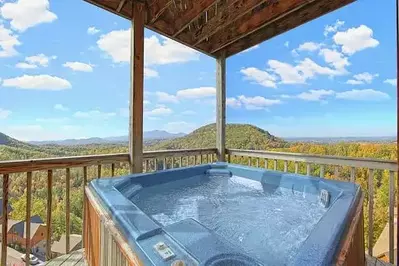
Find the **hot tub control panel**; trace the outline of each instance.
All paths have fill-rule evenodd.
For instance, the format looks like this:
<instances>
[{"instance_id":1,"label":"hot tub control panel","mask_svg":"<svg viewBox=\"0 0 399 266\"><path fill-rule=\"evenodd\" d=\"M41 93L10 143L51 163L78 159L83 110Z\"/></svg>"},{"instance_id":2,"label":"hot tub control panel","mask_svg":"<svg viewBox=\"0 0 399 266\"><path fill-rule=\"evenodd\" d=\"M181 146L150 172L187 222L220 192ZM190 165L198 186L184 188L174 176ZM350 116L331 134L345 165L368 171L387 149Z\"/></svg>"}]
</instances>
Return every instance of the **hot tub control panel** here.
<instances>
[{"instance_id":1,"label":"hot tub control panel","mask_svg":"<svg viewBox=\"0 0 399 266\"><path fill-rule=\"evenodd\" d=\"M160 255L164 260L168 260L174 257L175 255L171 249L163 242L158 242L158 243L154 245L154 249L157 251L158 255Z\"/></svg>"}]
</instances>

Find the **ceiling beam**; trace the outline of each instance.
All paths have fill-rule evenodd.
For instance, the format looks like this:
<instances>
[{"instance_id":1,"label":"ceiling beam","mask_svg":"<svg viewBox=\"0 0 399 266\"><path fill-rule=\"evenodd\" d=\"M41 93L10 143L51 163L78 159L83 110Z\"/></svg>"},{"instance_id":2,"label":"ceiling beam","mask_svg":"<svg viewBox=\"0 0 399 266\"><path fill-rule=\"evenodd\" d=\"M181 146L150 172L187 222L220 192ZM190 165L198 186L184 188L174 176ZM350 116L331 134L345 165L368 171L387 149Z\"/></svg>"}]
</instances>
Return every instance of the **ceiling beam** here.
<instances>
[{"instance_id":1,"label":"ceiling beam","mask_svg":"<svg viewBox=\"0 0 399 266\"><path fill-rule=\"evenodd\" d=\"M213 35L217 31L229 25L243 16L258 6L266 2L272 4L277 1L275 0L228 0L226 7L222 9L218 9L218 14L208 22L204 24L198 29L188 32L181 33L178 37L181 40L194 45L197 45L207 38Z\"/></svg>"},{"instance_id":2,"label":"ceiling beam","mask_svg":"<svg viewBox=\"0 0 399 266\"><path fill-rule=\"evenodd\" d=\"M253 32L263 25L280 16L298 8L306 5L310 2L317 1L323 2L325 0L279 0L270 5L268 1L252 11L247 13L239 19L229 25L229 27L221 28L205 41L196 46L202 49L208 51L212 54L236 41L249 32Z\"/></svg>"},{"instance_id":3,"label":"ceiling beam","mask_svg":"<svg viewBox=\"0 0 399 266\"><path fill-rule=\"evenodd\" d=\"M330 12L335 10L355 1L355 0L325 1L316 0L303 7L298 7L292 12L287 12L258 28L258 29L241 36L242 39L236 40L226 47L217 50L212 53L216 56L221 53L225 53L228 56L234 55L266 40L290 30Z\"/></svg>"},{"instance_id":4,"label":"ceiling beam","mask_svg":"<svg viewBox=\"0 0 399 266\"><path fill-rule=\"evenodd\" d=\"M163 4L163 6L158 4L155 8L151 6L149 7L150 13L150 20L149 24L152 24L156 22L156 21L165 11L173 2L174 1L170 0ZM162 1L158 1L156 2L160 2ZM162 0L163 2L165 1L163 0Z\"/></svg>"},{"instance_id":5,"label":"ceiling beam","mask_svg":"<svg viewBox=\"0 0 399 266\"><path fill-rule=\"evenodd\" d=\"M121 11L126 2L126 0L121 0L116 10L118 13Z\"/></svg>"}]
</instances>

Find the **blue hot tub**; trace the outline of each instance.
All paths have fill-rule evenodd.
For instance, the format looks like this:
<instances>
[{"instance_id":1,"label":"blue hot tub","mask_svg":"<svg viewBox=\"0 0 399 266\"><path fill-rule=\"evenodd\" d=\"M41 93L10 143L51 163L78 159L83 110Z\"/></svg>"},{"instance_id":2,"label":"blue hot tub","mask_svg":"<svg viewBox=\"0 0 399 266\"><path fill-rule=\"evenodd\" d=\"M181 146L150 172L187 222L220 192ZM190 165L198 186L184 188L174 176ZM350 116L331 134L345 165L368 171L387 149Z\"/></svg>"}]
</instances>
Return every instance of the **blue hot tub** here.
<instances>
[{"instance_id":1,"label":"blue hot tub","mask_svg":"<svg viewBox=\"0 0 399 266\"><path fill-rule=\"evenodd\" d=\"M140 174L113 179L98 179L91 182L89 188L112 219L123 238L137 255L143 265L168 265L177 260L184 261L184 265L207 265L212 266L237 265L329 265L334 262L351 215L361 195L360 187L355 184L242 166L218 163L168 170L154 173Z\"/></svg>"}]
</instances>

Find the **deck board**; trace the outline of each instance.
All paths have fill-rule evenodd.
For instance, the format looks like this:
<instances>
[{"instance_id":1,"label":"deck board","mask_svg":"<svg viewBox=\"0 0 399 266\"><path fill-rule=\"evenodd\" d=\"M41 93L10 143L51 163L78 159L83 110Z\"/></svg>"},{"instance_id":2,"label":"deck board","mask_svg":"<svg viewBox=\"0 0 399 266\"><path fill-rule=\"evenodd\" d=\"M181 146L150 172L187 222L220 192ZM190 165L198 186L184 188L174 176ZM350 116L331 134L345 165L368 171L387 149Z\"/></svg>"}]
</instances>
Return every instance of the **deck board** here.
<instances>
[{"instance_id":1,"label":"deck board","mask_svg":"<svg viewBox=\"0 0 399 266\"><path fill-rule=\"evenodd\" d=\"M83 249L77 251L75 251L69 254L64 255L56 258L52 260L45 264L45 265L52 266L82 266L87 265L85 262L83 255Z\"/></svg>"}]
</instances>

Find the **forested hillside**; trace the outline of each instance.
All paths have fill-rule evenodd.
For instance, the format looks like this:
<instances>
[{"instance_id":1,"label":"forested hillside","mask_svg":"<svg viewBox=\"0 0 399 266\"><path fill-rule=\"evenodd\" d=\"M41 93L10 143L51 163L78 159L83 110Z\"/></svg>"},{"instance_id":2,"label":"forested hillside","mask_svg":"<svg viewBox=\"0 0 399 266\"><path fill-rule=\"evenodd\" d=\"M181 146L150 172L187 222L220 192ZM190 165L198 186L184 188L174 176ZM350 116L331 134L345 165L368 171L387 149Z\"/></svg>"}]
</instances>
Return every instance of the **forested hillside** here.
<instances>
[{"instance_id":1,"label":"forested hillside","mask_svg":"<svg viewBox=\"0 0 399 266\"><path fill-rule=\"evenodd\" d=\"M283 151L298 153L386 159L396 160L396 143L358 143L354 142L346 143L319 144L307 143L290 143L272 135L266 131L251 125L230 124L226 128L226 146L230 148ZM0 160L12 160L81 155L119 153L128 151L127 144L100 144L65 146L51 145L33 145L22 142L0 133ZM183 137L170 140L154 140L145 144L145 150L204 148L215 146L216 132L215 123L200 128ZM385 171L375 171L374 180L374 207L374 239L377 239L387 221L387 217L389 182L389 173ZM53 238L58 239L65 231L65 170L58 170L54 172L53 190ZM80 233L82 226L82 187L83 181L81 168L71 168L71 227L72 233ZM13 211L11 215L13 219L24 219L26 207L25 191L26 187L26 174L11 174L10 194ZM44 221L46 218L47 180L47 172L33 172L33 214L39 214ZM365 207L368 208L367 195L368 191L367 182L369 173L368 169L356 169L356 182L361 185L366 196ZM338 178L342 180L349 180L350 171L348 167L339 167L339 177L334 176L334 167L325 167L326 178ZM117 165L116 174L123 175L128 173L128 168L126 164ZM95 167L89 167L89 178L96 178L97 172ZM109 166L102 166L103 176L109 176L111 171ZM312 175L318 176L320 172L319 166L312 166ZM248 159L239 159L233 158L234 163L248 164ZM306 173L306 164L300 164L300 173ZM289 171L294 173L294 163L289 163ZM283 162L278 162L278 169L283 170ZM269 161L268 168L273 168L273 162ZM251 164L255 166L255 158ZM261 166L265 163L262 159ZM365 211L365 216L369 212Z\"/></svg>"}]
</instances>

